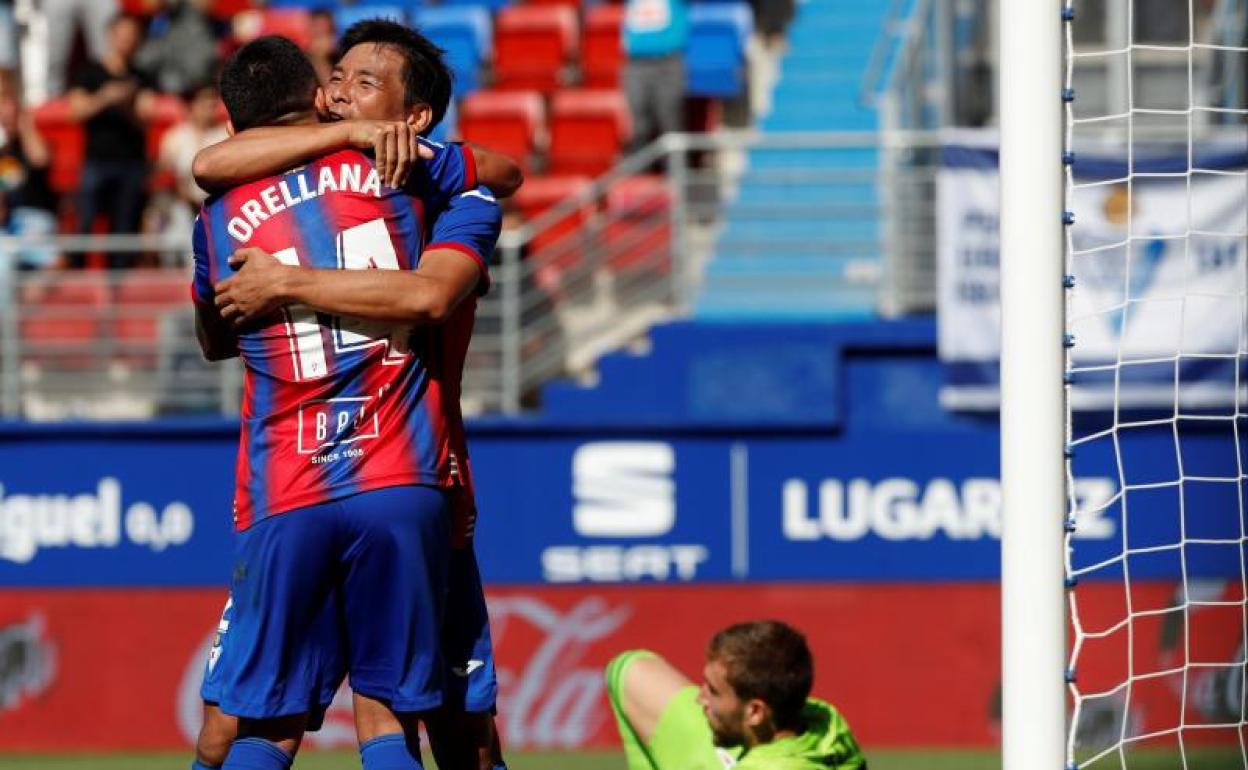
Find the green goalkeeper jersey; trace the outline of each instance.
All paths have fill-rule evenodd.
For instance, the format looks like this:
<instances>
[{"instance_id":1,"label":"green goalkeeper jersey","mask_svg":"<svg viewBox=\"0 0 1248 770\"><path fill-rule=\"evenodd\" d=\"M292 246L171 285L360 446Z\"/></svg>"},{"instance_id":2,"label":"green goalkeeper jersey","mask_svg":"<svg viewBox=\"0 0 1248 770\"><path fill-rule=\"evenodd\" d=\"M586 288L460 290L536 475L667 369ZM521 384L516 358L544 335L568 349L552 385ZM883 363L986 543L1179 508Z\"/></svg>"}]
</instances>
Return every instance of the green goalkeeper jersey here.
<instances>
[{"instance_id":1,"label":"green goalkeeper jersey","mask_svg":"<svg viewBox=\"0 0 1248 770\"><path fill-rule=\"evenodd\" d=\"M838 770L861 770L866 767L865 759L845 720L835 708L821 700L809 698L802 713L802 725L804 730L801 734L757 746L742 754L737 761L736 770L824 770L831 768Z\"/></svg>"},{"instance_id":2,"label":"green goalkeeper jersey","mask_svg":"<svg viewBox=\"0 0 1248 770\"><path fill-rule=\"evenodd\" d=\"M802 713L803 733L760 745L745 752L741 747L721 748L714 746L712 733L697 699L698 687L690 685L678 691L664 709L659 722L649 740L641 741L621 710L619 685L624 668L637 657L653 654L639 650L621 654L609 664L606 672L609 699L617 720L629 770L809 770L866 770L866 761L845 720L833 706L818 699L809 698Z\"/></svg>"}]
</instances>

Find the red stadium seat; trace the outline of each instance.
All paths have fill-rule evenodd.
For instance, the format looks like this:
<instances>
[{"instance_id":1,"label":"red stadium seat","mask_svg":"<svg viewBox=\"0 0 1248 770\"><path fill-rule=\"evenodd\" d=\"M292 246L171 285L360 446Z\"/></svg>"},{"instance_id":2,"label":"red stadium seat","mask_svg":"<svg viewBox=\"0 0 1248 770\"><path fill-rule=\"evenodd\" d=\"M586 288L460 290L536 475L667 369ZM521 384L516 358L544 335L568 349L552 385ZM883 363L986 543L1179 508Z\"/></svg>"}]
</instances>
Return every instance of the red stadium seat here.
<instances>
[{"instance_id":1,"label":"red stadium seat","mask_svg":"<svg viewBox=\"0 0 1248 770\"><path fill-rule=\"evenodd\" d=\"M55 191L62 194L74 191L78 188L85 151L85 136L81 125L70 118L67 98L58 98L42 105L33 111L33 117L38 131L52 149L49 176L51 185Z\"/></svg>"},{"instance_id":2,"label":"red stadium seat","mask_svg":"<svg viewBox=\"0 0 1248 770\"><path fill-rule=\"evenodd\" d=\"M296 8L277 8L262 11L259 36L276 35L287 37L302 48L306 48L311 40L311 25L308 10Z\"/></svg>"},{"instance_id":3,"label":"red stadium seat","mask_svg":"<svg viewBox=\"0 0 1248 770\"><path fill-rule=\"evenodd\" d=\"M459 135L465 140L483 145L512 157L527 171L530 166L530 159L535 150L545 145L547 128L544 102L540 93L529 91L482 91L470 95L461 103L458 119Z\"/></svg>"},{"instance_id":4,"label":"red stadium seat","mask_svg":"<svg viewBox=\"0 0 1248 770\"><path fill-rule=\"evenodd\" d=\"M507 7L499 12L495 24L494 67L497 88L533 89L549 94L562 84L565 65L576 56L579 29L576 11L571 7L560 5L520 6Z\"/></svg>"},{"instance_id":5,"label":"red stadium seat","mask_svg":"<svg viewBox=\"0 0 1248 770\"><path fill-rule=\"evenodd\" d=\"M149 363L153 360L160 334L160 323L162 314L188 306L189 282L187 276L178 271L141 269L131 271L122 276L115 292L115 335L126 352L125 358L133 363Z\"/></svg>"},{"instance_id":6,"label":"red stadium seat","mask_svg":"<svg viewBox=\"0 0 1248 770\"><path fill-rule=\"evenodd\" d=\"M623 5L604 4L594 7L586 16L582 45L582 64L583 82L585 86L597 88L615 88L619 86L624 57L621 36L625 9Z\"/></svg>"},{"instance_id":7,"label":"red stadium seat","mask_svg":"<svg viewBox=\"0 0 1248 770\"><path fill-rule=\"evenodd\" d=\"M607 264L615 271L624 271L633 268L650 272L656 271L666 273L670 269L671 220L669 211L671 199L668 183L663 177L646 175L621 179L615 183L607 193L607 223L604 234Z\"/></svg>"},{"instance_id":8,"label":"red stadium seat","mask_svg":"<svg viewBox=\"0 0 1248 770\"><path fill-rule=\"evenodd\" d=\"M95 343L102 338L110 299L109 288L105 277L92 271L67 273L49 273L44 279L26 284L19 299L22 306L20 332L24 349L24 359L50 363L60 368L86 368L96 360L99 352Z\"/></svg>"},{"instance_id":9,"label":"red stadium seat","mask_svg":"<svg viewBox=\"0 0 1248 770\"><path fill-rule=\"evenodd\" d=\"M576 208L538 231L530 243L526 257L534 273L535 282L550 294L557 294L564 282L564 274L581 262L584 250L583 229L590 219L593 210L588 204ZM546 176L528 179L514 197L514 202L526 219L532 221L556 206L584 192L592 182L586 176Z\"/></svg>"},{"instance_id":10,"label":"red stadium seat","mask_svg":"<svg viewBox=\"0 0 1248 770\"><path fill-rule=\"evenodd\" d=\"M598 175L610 169L614 164L630 132L628 106L622 93L614 90L573 90L557 92L552 101L549 156L551 172L556 173Z\"/></svg>"}]
</instances>

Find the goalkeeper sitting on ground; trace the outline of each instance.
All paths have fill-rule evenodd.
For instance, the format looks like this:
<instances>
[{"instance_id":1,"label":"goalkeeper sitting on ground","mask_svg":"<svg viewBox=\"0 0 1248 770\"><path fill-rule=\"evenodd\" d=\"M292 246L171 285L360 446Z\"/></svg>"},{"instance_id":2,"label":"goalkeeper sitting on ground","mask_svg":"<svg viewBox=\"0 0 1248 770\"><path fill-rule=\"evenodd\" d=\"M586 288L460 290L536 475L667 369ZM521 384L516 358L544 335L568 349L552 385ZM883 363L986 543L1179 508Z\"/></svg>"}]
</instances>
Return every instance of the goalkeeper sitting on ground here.
<instances>
[{"instance_id":1,"label":"goalkeeper sitting on ground","mask_svg":"<svg viewBox=\"0 0 1248 770\"><path fill-rule=\"evenodd\" d=\"M790 626L772 620L737 624L717 633L709 642L701 689L656 654L643 650L627 651L609 662L606 671L608 693L625 749L629 770L721 770L735 766L739 770L866 770L866 761L844 718L830 704L809 697L813 678L813 661L804 637Z\"/></svg>"}]
</instances>

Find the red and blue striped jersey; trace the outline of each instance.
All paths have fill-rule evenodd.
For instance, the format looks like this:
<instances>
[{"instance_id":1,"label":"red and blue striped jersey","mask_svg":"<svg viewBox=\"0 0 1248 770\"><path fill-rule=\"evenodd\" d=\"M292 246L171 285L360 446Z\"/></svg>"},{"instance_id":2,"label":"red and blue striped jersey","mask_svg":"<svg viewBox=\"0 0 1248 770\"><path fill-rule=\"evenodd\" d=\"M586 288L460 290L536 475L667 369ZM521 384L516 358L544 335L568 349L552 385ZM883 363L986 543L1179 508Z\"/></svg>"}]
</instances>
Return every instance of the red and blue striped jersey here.
<instances>
[{"instance_id":1,"label":"red and blue striped jersey","mask_svg":"<svg viewBox=\"0 0 1248 770\"><path fill-rule=\"evenodd\" d=\"M236 464L235 525L241 531L264 517L373 489L404 484L454 484L455 448L445 405L444 364L427 330L318 313L304 306L290 305L238 333L237 345L245 367L239 456ZM355 151L341 151L284 174L241 185L206 202L194 227L194 301L210 305L215 283L234 274L227 260L241 246L259 247L285 263L323 269L414 269L426 244L430 217L476 181L470 153L457 146L438 147L436 157L419 167L406 191L382 186L370 157Z\"/></svg>"}]
</instances>

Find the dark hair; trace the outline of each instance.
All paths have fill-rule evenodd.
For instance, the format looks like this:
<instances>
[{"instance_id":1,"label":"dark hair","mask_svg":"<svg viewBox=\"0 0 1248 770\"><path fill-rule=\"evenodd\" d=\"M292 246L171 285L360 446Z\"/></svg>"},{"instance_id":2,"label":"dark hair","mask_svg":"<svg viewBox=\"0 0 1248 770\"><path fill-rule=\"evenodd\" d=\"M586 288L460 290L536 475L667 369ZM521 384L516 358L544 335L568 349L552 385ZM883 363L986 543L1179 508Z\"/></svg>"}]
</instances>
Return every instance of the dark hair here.
<instances>
[{"instance_id":1,"label":"dark hair","mask_svg":"<svg viewBox=\"0 0 1248 770\"><path fill-rule=\"evenodd\" d=\"M220 75L220 94L236 131L276 122L285 116L314 111L318 79L312 64L297 45L284 37L271 35L258 38L241 47L225 64Z\"/></svg>"},{"instance_id":2,"label":"dark hair","mask_svg":"<svg viewBox=\"0 0 1248 770\"><path fill-rule=\"evenodd\" d=\"M800 730L801 713L813 683L813 660L804 636L792 627L778 621L756 621L734 625L715 634L707 647L707 659L723 662L727 672L727 680L740 699L760 699L771 708L777 728Z\"/></svg>"},{"instance_id":3,"label":"dark hair","mask_svg":"<svg viewBox=\"0 0 1248 770\"><path fill-rule=\"evenodd\" d=\"M444 59L444 51L418 32L394 21L380 19L359 21L347 29L339 43L339 50L343 55L358 44L388 45L397 50L404 60L402 76L405 90L404 103L409 109L419 103L427 104L433 112L430 128L437 125L444 117L449 104L452 88L452 74Z\"/></svg>"}]
</instances>

